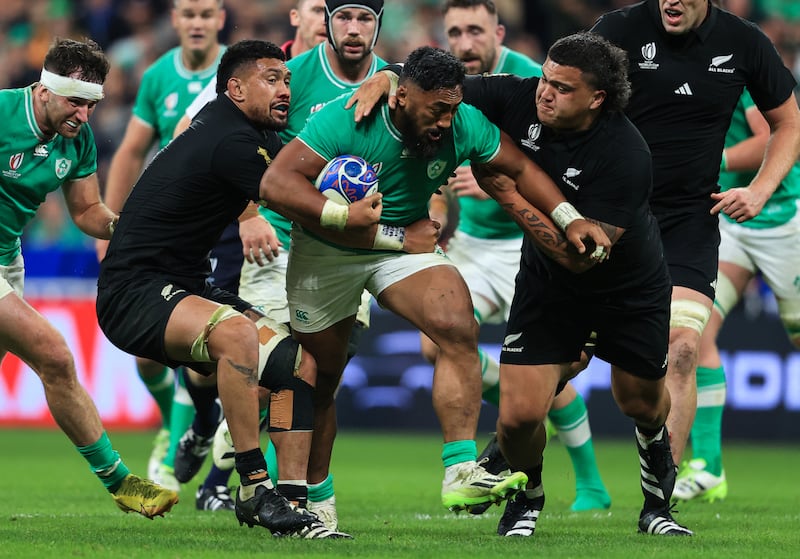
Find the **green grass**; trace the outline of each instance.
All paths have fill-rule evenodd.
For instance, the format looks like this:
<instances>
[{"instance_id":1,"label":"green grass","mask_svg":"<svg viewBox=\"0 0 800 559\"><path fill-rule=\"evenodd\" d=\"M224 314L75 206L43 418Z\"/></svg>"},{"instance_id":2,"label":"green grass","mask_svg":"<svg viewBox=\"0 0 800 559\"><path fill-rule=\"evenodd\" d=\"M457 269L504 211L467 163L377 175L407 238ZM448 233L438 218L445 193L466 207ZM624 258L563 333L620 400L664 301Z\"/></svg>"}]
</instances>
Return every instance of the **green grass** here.
<instances>
[{"instance_id":1,"label":"green grass","mask_svg":"<svg viewBox=\"0 0 800 559\"><path fill-rule=\"evenodd\" d=\"M573 476L566 452L557 441L547 449L544 474L547 503L533 539L500 539L494 532L502 509L494 507L482 517L450 514L439 504L442 471L438 436L340 432L334 459L340 527L354 535L353 541L305 541L273 538L264 530L239 527L232 514L195 511L194 502L195 483L184 486L180 504L166 517L151 521L135 515L122 515L63 435L58 432L0 430L0 558L205 558L224 559L264 557L389 557L432 558L533 557L554 558L579 557L647 558L651 557L762 558L797 557L800 552L800 494L793 471L797 471L797 448L727 444L725 460L730 489L728 500L717 504L690 503L679 506L678 520L697 532L693 539L637 535L636 524L642 498L638 482L638 461L633 441L595 441L598 460L613 501L611 510L601 513L573 513L568 510L574 493ZM143 473L153 435L112 433L110 437L132 470Z\"/></svg>"}]
</instances>

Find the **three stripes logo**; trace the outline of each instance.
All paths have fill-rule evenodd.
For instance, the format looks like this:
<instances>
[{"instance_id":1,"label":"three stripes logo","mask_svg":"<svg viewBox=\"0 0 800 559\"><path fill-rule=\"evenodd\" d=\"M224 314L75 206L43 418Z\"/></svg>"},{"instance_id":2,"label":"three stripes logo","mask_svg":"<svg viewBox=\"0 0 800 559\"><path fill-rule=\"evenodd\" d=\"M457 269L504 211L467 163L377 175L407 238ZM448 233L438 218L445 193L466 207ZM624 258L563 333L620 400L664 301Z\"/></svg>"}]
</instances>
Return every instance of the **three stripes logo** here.
<instances>
[{"instance_id":1,"label":"three stripes logo","mask_svg":"<svg viewBox=\"0 0 800 559\"><path fill-rule=\"evenodd\" d=\"M689 82L686 82L683 84L678 88L674 90L674 93L681 95L691 96L694 94L693 93L688 83Z\"/></svg>"}]
</instances>

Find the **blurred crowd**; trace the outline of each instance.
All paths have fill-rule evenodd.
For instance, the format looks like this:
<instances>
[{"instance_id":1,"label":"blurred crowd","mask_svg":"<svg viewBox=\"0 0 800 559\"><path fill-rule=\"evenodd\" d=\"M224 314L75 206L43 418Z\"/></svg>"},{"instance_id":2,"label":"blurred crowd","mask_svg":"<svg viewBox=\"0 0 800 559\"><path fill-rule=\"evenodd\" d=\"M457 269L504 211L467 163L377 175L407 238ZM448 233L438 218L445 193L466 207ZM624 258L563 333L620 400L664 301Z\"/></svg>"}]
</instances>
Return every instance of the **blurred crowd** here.
<instances>
[{"instance_id":1,"label":"blurred crowd","mask_svg":"<svg viewBox=\"0 0 800 559\"><path fill-rule=\"evenodd\" d=\"M37 81L45 52L54 37L91 38L102 46L112 60L112 69L105 85L105 96L90 121L97 140L100 181L103 185L109 162L123 135L142 73L155 59L178 42L170 21L171 0L4 0L0 5L0 88L23 87ZM495 0L502 22L507 28L506 45L541 61L550 44L561 36L590 27L601 13L633 2L626 0ZM389 0L386 5L381 36L375 51L386 60L402 60L412 49L425 44L447 47L441 23L441 0ZM230 44L244 38L261 38L281 44L295 35L287 16L295 0L225 0L227 23L220 37L223 43ZM759 24L779 50L788 66L800 78L800 0L721 0L724 7ZM93 247L93 242L78 231L66 215L61 196L57 191L51 195L27 230L23 239L26 249L62 247L70 250Z\"/></svg>"}]
</instances>

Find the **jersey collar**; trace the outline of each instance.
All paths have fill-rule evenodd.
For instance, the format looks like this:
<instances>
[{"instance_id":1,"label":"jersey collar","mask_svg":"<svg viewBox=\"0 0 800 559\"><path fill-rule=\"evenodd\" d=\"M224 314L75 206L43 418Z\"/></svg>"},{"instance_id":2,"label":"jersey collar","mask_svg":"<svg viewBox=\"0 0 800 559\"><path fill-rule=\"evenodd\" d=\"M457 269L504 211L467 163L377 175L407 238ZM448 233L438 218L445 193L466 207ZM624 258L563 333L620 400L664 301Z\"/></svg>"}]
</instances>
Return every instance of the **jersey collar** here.
<instances>
[{"instance_id":1,"label":"jersey collar","mask_svg":"<svg viewBox=\"0 0 800 559\"><path fill-rule=\"evenodd\" d=\"M377 68L377 58L373 51L369 54L371 60L369 69L364 79L359 82L352 82L344 81L336 75L327 58L326 48L327 42L322 42L316 47L321 66L324 74L331 84L343 90L349 91L353 89L354 85L357 86L364 82L374 74Z\"/></svg>"},{"instance_id":2,"label":"jersey collar","mask_svg":"<svg viewBox=\"0 0 800 559\"><path fill-rule=\"evenodd\" d=\"M26 120L31 131L40 141L45 142L49 141L53 138L46 137L36 122L33 103L33 90L36 85L24 89L24 100Z\"/></svg>"}]
</instances>

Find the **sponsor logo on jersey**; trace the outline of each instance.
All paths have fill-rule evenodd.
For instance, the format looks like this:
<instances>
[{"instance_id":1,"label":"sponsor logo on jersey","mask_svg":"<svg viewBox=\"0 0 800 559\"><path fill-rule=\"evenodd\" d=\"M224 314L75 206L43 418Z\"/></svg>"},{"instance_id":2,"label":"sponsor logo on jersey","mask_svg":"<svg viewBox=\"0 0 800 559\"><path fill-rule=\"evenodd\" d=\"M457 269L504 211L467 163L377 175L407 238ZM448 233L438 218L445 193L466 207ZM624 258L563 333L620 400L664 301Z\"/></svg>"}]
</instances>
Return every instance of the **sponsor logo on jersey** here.
<instances>
[{"instance_id":1,"label":"sponsor logo on jersey","mask_svg":"<svg viewBox=\"0 0 800 559\"><path fill-rule=\"evenodd\" d=\"M539 137L541 133L542 124L538 123L534 123L528 127L528 136L526 139L522 139L520 143L533 151L537 151L541 148L535 144Z\"/></svg>"},{"instance_id":2,"label":"sponsor logo on jersey","mask_svg":"<svg viewBox=\"0 0 800 559\"><path fill-rule=\"evenodd\" d=\"M317 103L311 107L309 113L312 114L320 110L324 107L326 103Z\"/></svg>"},{"instance_id":3,"label":"sponsor logo on jersey","mask_svg":"<svg viewBox=\"0 0 800 559\"><path fill-rule=\"evenodd\" d=\"M712 57L710 64L707 71L714 73L719 73L732 74L735 72L735 68L723 68L719 66L726 63L732 60L734 54L728 54L724 55Z\"/></svg>"},{"instance_id":4,"label":"sponsor logo on jersey","mask_svg":"<svg viewBox=\"0 0 800 559\"><path fill-rule=\"evenodd\" d=\"M577 191L580 187L571 180L575 178L581 174L582 170L569 167L562 176L562 180L567 184Z\"/></svg>"},{"instance_id":5,"label":"sponsor logo on jersey","mask_svg":"<svg viewBox=\"0 0 800 559\"><path fill-rule=\"evenodd\" d=\"M516 347L509 347L516 342L522 337L522 333L516 333L508 335L504 338L502 349L503 352L507 352L520 353L524 350L524 346Z\"/></svg>"},{"instance_id":6,"label":"sponsor logo on jersey","mask_svg":"<svg viewBox=\"0 0 800 559\"><path fill-rule=\"evenodd\" d=\"M659 65L660 64L653 62L656 55L656 46L654 42L644 44L641 48L641 53L644 60L643 62L639 62L640 69L651 70L658 69Z\"/></svg>"},{"instance_id":7,"label":"sponsor logo on jersey","mask_svg":"<svg viewBox=\"0 0 800 559\"><path fill-rule=\"evenodd\" d=\"M204 88L203 82L198 81L193 81L188 83L187 88L188 92L195 95L200 93Z\"/></svg>"},{"instance_id":8,"label":"sponsor logo on jersey","mask_svg":"<svg viewBox=\"0 0 800 559\"><path fill-rule=\"evenodd\" d=\"M428 162L427 171L427 175L429 179L434 179L440 176L444 171L446 167L446 161L438 159Z\"/></svg>"},{"instance_id":9,"label":"sponsor logo on jersey","mask_svg":"<svg viewBox=\"0 0 800 559\"><path fill-rule=\"evenodd\" d=\"M70 159L62 158L58 158L55 163L55 172L58 179L64 179L70 171L72 162Z\"/></svg>"},{"instance_id":10,"label":"sponsor logo on jersey","mask_svg":"<svg viewBox=\"0 0 800 559\"><path fill-rule=\"evenodd\" d=\"M22 162L24 158L24 153L19 153L12 155L9 159L9 169L2 172L3 176L16 179L22 176L17 171L21 166Z\"/></svg>"},{"instance_id":11,"label":"sponsor logo on jersey","mask_svg":"<svg viewBox=\"0 0 800 559\"><path fill-rule=\"evenodd\" d=\"M183 289L175 288L173 284L168 284L162 289L161 293L162 297L167 301L171 300L177 294L185 292Z\"/></svg>"},{"instance_id":12,"label":"sponsor logo on jersey","mask_svg":"<svg viewBox=\"0 0 800 559\"><path fill-rule=\"evenodd\" d=\"M38 144L34 149L33 155L36 157L48 157L49 153L47 146L43 144Z\"/></svg>"},{"instance_id":13,"label":"sponsor logo on jersey","mask_svg":"<svg viewBox=\"0 0 800 559\"><path fill-rule=\"evenodd\" d=\"M675 93L679 95L691 96L694 94L693 93L688 83L689 82L686 82L683 84L678 88L674 90L674 94Z\"/></svg>"}]
</instances>

